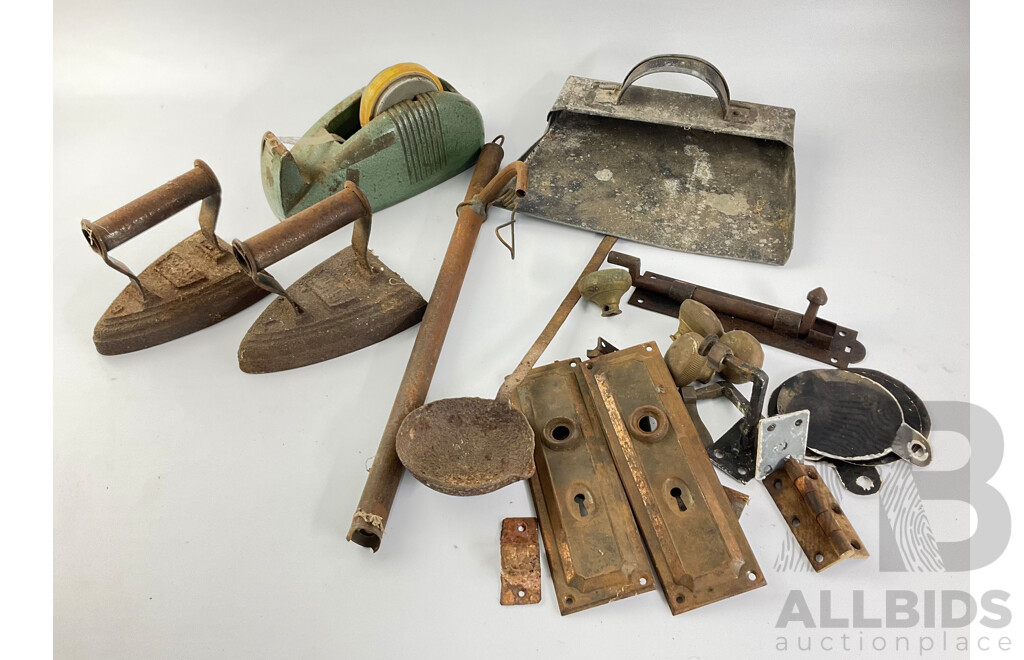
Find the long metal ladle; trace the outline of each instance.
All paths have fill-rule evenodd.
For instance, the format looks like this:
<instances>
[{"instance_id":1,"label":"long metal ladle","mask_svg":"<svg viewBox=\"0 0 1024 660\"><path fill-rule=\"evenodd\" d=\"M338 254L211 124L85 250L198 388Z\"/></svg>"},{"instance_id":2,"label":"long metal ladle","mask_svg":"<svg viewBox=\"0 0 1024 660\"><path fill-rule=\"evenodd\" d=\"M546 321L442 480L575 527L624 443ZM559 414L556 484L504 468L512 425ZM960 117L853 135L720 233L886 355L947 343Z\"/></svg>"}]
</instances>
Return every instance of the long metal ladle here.
<instances>
[{"instance_id":1,"label":"long metal ladle","mask_svg":"<svg viewBox=\"0 0 1024 660\"><path fill-rule=\"evenodd\" d=\"M520 198L526 194L528 179L527 167L520 161L513 162L498 172L504 154L501 145L504 139L500 137L482 148L464 201L457 207L458 219L428 305L424 315L396 398L347 537L352 542L378 551L403 469L396 451L396 438L399 428L407 415L424 403L436 365L466 274L474 246L490 205L509 182L515 177L515 195Z\"/></svg>"}]
</instances>

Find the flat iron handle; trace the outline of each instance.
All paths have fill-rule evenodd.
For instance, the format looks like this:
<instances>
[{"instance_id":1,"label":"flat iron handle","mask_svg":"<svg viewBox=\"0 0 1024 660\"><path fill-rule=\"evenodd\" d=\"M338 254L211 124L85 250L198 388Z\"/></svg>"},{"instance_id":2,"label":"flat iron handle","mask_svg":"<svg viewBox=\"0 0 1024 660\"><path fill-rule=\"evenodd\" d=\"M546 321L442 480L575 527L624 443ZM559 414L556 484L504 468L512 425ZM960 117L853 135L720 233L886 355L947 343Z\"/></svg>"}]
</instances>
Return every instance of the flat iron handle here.
<instances>
[{"instance_id":1,"label":"flat iron handle","mask_svg":"<svg viewBox=\"0 0 1024 660\"><path fill-rule=\"evenodd\" d=\"M81 230L91 248L113 269L129 277L145 299L146 293L134 272L121 262L109 256L108 252L197 202L203 201L199 216L200 230L215 249L221 249L214 233L221 200L219 183L211 168L201 160L196 159L192 169L99 219L95 221L81 220Z\"/></svg>"},{"instance_id":2,"label":"flat iron handle","mask_svg":"<svg viewBox=\"0 0 1024 660\"><path fill-rule=\"evenodd\" d=\"M212 170L202 160L194 160L194 168L95 221L83 220L81 224L83 233L95 251L100 243L105 250L111 250L199 201L211 198L210 203L219 209L220 185ZM216 210L214 210L211 226L216 220Z\"/></svg>"},{"instance_id":3,"label":"flat iron handle","mask_svg":"<svg viewBox=\"0 0 1024 660\"><path fill-rule=\"evenodd\" d=\"M357 223L353 230L352 243L360 263L368 269L370 268L366 255L372 212L368 201L362 191L351 181L347 181L342 190L244 241L236 239L232 242L233 253L242 270L248 274L258 286L286 298L298 312L303 311L274 277L265 271L267 267L353 222Z\"/></svg>"},{"instance_id":4,"label":"flat iron handle","mask_svg":"<svg viewBox=\"0 0 1024 660\"><path fill-rule=\"evenodd\" d=\"M241 266L247 271L262 270L287 257L364 216L371 216L370 206L361 190L351 182L347 182L342 190L257 234L244 241L236 239L232 243Z\"/></svg>"},{"instance_id":5,"label":"flat iron handle","mask_svg":"<svg viewBox=\"0 0 1024 660\"><path fill-rule=\"evenodd\" d=\"M639 78L655 73L663 72L680 73L690 75L699 79L711 86L719 100L722 108L723 118L728 119L730 115L730 95L727 83L721 72L711 63L698 57L676 54L666 54L651 57L644 60L635 66L628 74L620 86L615 99L615 104L619 103L626 90Z\"/></svg>"}]
</instances>

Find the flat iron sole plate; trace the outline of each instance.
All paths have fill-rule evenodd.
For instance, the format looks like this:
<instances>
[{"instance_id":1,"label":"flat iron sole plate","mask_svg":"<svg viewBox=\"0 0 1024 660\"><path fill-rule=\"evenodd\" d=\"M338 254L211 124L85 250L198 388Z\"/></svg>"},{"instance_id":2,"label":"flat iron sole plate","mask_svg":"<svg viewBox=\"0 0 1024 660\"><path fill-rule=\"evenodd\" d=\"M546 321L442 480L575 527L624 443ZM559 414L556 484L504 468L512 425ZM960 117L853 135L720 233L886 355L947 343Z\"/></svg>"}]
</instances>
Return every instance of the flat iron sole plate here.
<instances>
[{"instance_id":1,"label":"flat iron sole plate","mask_svg":"<svg viewBox=\"0 0 1024 660\"><path fill-rule=\"evenodd\" d=\"M230 246L220 242L221 250L210 244L201 232L196 232L173 247L139 274L139 279L148 294L144 300L134 284L130 284L117 296L96 325L93 338L97 351L105 355L116 355L144 349L176 339L214 324L250 306L268 294L255 285L247 274L243 273L231 253Z\"/></svg>"},{"instance_id":2,"label":"flat iron sole plate","mask_svg":"<svg viewBox=\"0 0 1024 660\"><path fill-rule=\"evenodd\" d=\"M518 211L537 217L672 250L780 265L786 262L792 249L795 200L794 156L792 148L783 143L685 128L564 112L553 119L547 133L526 157L531 177L530 193L519 203Z\"/></svg>"},{"instance_id":3,"label":"flat iron sole plate","mask_svg":"<svg viewBox=\"0 0 1024 660\"><path fill-rule=\"evenodd\" d=\"M370 272L358 262L354 250L349 247L322 262L286 290L304 311L298 315L287 300L281 297L276 298L259 317L242 340L238 353L239 367L247 373L267 373L310 365L346 354L379 342L420 322L427 302L396 273L386 266L373 253L368 253Z\"/></svg>"}]
</instances>

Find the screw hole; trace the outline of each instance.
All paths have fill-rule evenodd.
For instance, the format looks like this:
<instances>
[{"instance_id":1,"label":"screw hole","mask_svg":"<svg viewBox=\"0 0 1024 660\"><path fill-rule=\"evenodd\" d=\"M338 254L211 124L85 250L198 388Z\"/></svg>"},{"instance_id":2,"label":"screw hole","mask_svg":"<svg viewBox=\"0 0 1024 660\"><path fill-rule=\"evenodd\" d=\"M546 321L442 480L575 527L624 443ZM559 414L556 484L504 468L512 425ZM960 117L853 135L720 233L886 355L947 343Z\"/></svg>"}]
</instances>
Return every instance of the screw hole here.
<instances>
[{"instance_id":1,"label":"screw hole","mask_svg":"<svg viewBox=\"0 0 1024 660\"><path fill-rule=\"evenodd\" d=\"M653 416L645 415L638 420L637 425L642 432L647 433L652 433L658 429L658 421Z\"/></svg>"},{"instance_id":2,"label":"screw hole","mask_svg":"<svg viewBox=\"0 0 1024 660\"><path fill-rule=\"evenodd\" d=\"M777 480L774 480L773 485L776 490L781 490L783 486L783 482L779 479L775 479Z\"/></svg>"},{"instance_id":3,"label":"screw hole","mask_svg":"<svg viewBox=\"0 0 1024 660\"><path fill-rule=\"evenodd\" d=\"M518 597L522 598L525 597L526 593L524 590L519 590L518 593Z\"/></svg>"},{"instance_id":4,"label":"screw hole","mask_svg":"<svg viewBox=\"0 0 1024 660\"><path fill-rule=\"evenodd\" d=\"M770 432L772 432L776 430L776 424L772 423L767 427L767 431Z\"/></svg>"},{"instance_id":5,"label":"screw hole","mask_svg":"<svg viewBox=\"0 0 1024 660\"><path fill-rule=\"evenodd\" d=\"M571 605L575 602L574 601L573 597L569 596L565 597L564 601L567 605Z\"/></svg>"},{"instance_id":6,"label":"screw hole","mask_svg":"<svg viewBox=\"0 0 1024 660\"><path fill-rule=\"evenodd\" d=\"M639 582L639 583L641 586L645 586L647 583L647 578L645 577L640 577Z\"/></svg>"},{"instance_id":7,"label":"screw hole","mask_svg":"<svg viewBox=\"0 0 1024 660\"><path fill-rule=\"evenodd\" d=\"M724 453L721 449L718 449L714 450L714 456L719 459L725 458L724 457Z\"/></svg>"},{"instance_id":8,"label":"screw hole","mask_svg":"<svg viewBox=\"0 0 1024 660\"><path fill-rule=\"evenodd\" d=\"M839 359L835 357L831 357L833 358L830 358L830 362L833 364L838 364Z\"/></svg>"},{"instance_id":9,"label":"screw hole","mask_svg":"<svg viewBox=\"0 0 1024 660\"><path fill-rule=\"evenodd\" d=\"M685 597L682 595L677 595L675 598L675 602L678 604L682 604L685 600Z\"/></svg>"},{"instance_id":10,"label":"screw hole","mask_svg":"<svg viewBox=\"0 0 1024 660\"><path fill-rule=\"evenodd\" d=\"M798 527L801 525L801 521L798 517L794 517L791 521L792 526L794 527Z\"/></svg>"},{"instance_id":11,"label":"screw hole","mask_svg":"<svg viewBox=\"0 0 1024 660\"><path fill-rule=\"evenodd\" d=\"M644 299L640 298L638 298L637 301L638 304L642 304L644 303Z\"/></svg>"},{"instance_id":12,"label":"screw hole","mask_svg":"<svg viewBox=\"0 0 1024 660\"><path fill-rule=\"evenodd\" d=\"M747 468L741 466L737 468L737 472L742 476L747 474L748 472Z\"/></svg>"},{"instance_id":13,"label":"screw hole","mask_svg":"<svg viewBox=\"0 0 1024 660\"><path fill-rule=\"evenodd\" d=\"M756 581L757 579L757 575L756 573L752 571L748 571L747 576L749 581Z\"/></svg>"},{"instance_id":14,"label":"screw hole","mask_svg":"<svg viewBox=\"0 0 1024 660\"><path fill-rule=\"evenodd\" d=\"M519 525L516 529L520 532L524 532L525 530L525 526L523 525Z\"/></svg>"},{"instance_id":15,"label":"screw hole","mask_svg":"<svg viewBox=\"0 0 1024 660\"><path fill-rule=\"evenodd\" d=\"M810 471L808 473L809 478L813 480L817 480L818 476L816 472Z\"/></svg>"},{"instance_id":16,"label":"screw hole","mask_svg":"<svg viewBox=\"0 0 1024 660\"><path fill-rule=\"evenodd\" d=\"M856 540L851 541L851 546L856 550L861 550L862 548L861 544Z\"/></svg>"},{"instance_id":17,"label":"screw hole","mask_svg":"<svg viewBox=\"0 0 1024 660\"><path fill-rule=\"evenodd\" d=\"M803 423L803 419L796 419L794 423L796 425L794 426L801 426Z\"/></svg>"},{"instance_id":18,"label":"screw hole","mask_svg":"<svg viewBox=\"0 0 1024 660\"><path fill-rule=\"evenodd\" d=\"M650 346L647 346L646 349L646 351L650 352L654 349Z\"/></svg>"},{"instance_id":19,"label":"screw hole","mask_svg":"<svg viewBox=\"0 0 1024 660\"><path fill-rule=\"evenodd\" d=\"M840 337L846 337L847 335L848 334L844 331L841 330L837 332Z\"/></svg>"},{"instance_id":20,"label":"screw hole","mask_svg":"<svg viewBox=\"0 0 1024 660\"><path fill-rule=\"evenodd\" d=\"M842 515L842 511L840 507L838 505L834 505L832 508L833 513L837 515Z\"/></svg>"},{"instance_id":21,"label":"screw hole","mask_svg":"<svg viewBox=\"0 0 1024 660\"><path fill-rule=\"evenodd\" d=\"M552 435L553 439L561 441L566 439L570 436L571 432L568 426L564 425L558 425L552 429Z\"/></svg>"},{"instance_id":22,"label":"screw hole","mask_svg":"<svg viewBox=\"0 0 1024 660\"><path fill-rule=\"evenodd\" d=\"M824 558L823 554L819 552L819 553L816 554L814 558L817 563L819 563L823 562Z\"/></svg>"}]
</instances>

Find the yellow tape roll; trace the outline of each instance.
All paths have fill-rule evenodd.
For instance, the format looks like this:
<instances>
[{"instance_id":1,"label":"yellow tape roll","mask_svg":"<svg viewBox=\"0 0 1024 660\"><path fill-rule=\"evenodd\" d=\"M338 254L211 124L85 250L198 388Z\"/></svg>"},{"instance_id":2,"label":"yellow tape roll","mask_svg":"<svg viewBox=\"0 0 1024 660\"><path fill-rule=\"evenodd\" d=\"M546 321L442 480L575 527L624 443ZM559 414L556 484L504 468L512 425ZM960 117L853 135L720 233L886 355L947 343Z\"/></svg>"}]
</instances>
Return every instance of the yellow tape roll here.
<instances>
[{"instance_id":1,"label":"yellow tape roll","mask_svg":"<svg viewBox=\"0 0 1024 660\"><path fill-rule=\"evenodd\" d=\"M376 105L381 96L399 79L414 76L421 79L427 78L435 85L437 90L442 90L442 85L439 79L423 66L415 63L401 63L386 68L375 76L365 88L360 102L359 115L360 126L364 126L373 118Z\"/></svg>"}]
</instances>

